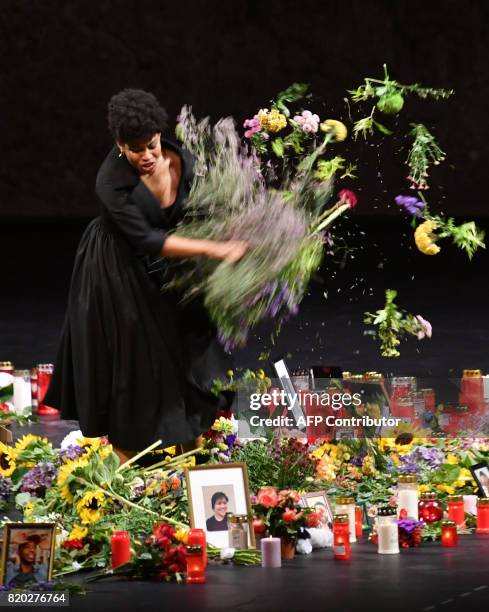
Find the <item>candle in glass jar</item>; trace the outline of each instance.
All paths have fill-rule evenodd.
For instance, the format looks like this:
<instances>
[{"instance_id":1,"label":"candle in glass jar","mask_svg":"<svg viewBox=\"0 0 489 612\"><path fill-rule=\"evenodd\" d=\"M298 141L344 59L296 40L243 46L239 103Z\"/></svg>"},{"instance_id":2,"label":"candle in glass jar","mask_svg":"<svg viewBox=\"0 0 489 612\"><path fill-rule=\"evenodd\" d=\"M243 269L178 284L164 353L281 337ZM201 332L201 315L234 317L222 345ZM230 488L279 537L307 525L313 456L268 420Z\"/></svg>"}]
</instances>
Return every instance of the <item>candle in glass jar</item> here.
<instances>
[{"instance_id":1,"label":"candle in glass jar","mask_svg":"<svg viewBox=\"0 0 489 612\"><path fill-rule=\"evenodd\" d=\"M397 505L398 517L402 509L406 510L408 517L418 520L418 494L417 479L415 474L404 474L399 476L397 491Z\"/></svg>"},{"instance_id":2,"label":"candle in glass jar","mask_svg":"<svg viewBox=\"0 0 489 612\"><path fill-rule=\"evenodd\" d=\"M31 412L32 401L31 392L30 370L14 370L13 391L14 412L18 415L23 416L28 416Z\"/></svg>"},{"instance_id":3,"label":"candle in glass jar","mask_svg":"<svg viewBox=\"0 0 489 612\"><path fill-rule=\"evenodd\" d=\"M489 498L480 498L477 502L477 522L476 533L489 533Z\"/></svg>"},{"instance_id":4,"label":"candle in glass jar","mask_svg":"<svg viewBox=\"0 0 489 612\"><path fill-rule=\"evenodd\" d=\"M397 554L400 552L399 545L399 533L395 508L391 506L380 506L377 511L377 525L378 547L378 554Z\"/></svg>"},{"instance_id":5,"label":"candle in glass jar","mask_svg":"<svg viewBox=\"0 0 489 612\"><path fill-rule=\"evenodd\" d=\"M455 522L450 520L445 520L447 521L442 521L441 528L441 542L442 546L447 547L453 547L457 545L457 526Z\"/></svg>"},{"instance_id":6,"label":"candle in glass jar","mask_svg":"<svg viewBox=\"0 0 489 612\"><path fill-rule=\"evenodd\" d=\"M280 538L268 537L264 537L261 541L262 567L267 568L274 568L281 567L281 543Z\"/></svg>"},{"instance_id":7,"label":"candle in glass jar","mask_svg":"<svg viewBox=\"0 0 489 612\"><path fill-rule=\"evenodd\" d=\"M461 495L452 495L448 497L447 503L448 509L448 519L455 522L457 526L462 526L465 521L465 516L464 503L463 499Z\"/></svg>"},{"instance_id":8,"label":"candle in glass jar","mask_svg":"<svg viewBox=\"0 0 489 612\"><path fill-rule=\"evenodd\" d=\"M113 569L130 561L131 554L130 551L130 539L128 531L117 531L113 533L111 540L112 556L112 567Z\"/></svg>"},{"instance_id":9,"label":"candle in glass jar","mask_svg":"<svg viewBox=\"0 0 489 612\"><path fill-rule=\"evenodd\" d=\"M201 584L206 583L204 554L202 546L198 545L186 545L186 553L187 575L186 582L190 584Z\"/></svg>"},{"instance_id":10,"label":"candle in glass jar","mask_svg":"<svg viewBox=\"0 0 489 612\"><path fill-rule=\"evenodd\" d=\"M350 527L349 529L350 517L346 514L342 514L340 515L335 515L333 522L333 550L335 559L346 560L350 559L351 548L350 543Z\"/></svg>"},{"instance_id":11,"label":"candle in glass jar","mask_svg":"<svg viewBox=\"0 0 489 612\"><path fill-rule=\"evenodd\" d=\"M464 508L464 512L469 513L475 515L477 515L477 502L478 498L477 495L471 494L467 495L463 495Z\"/></svg>"},{"instance_id":12,"label":"candle in glass jar","mask_svg":"<svg viewBox=\"0 0 489 612\"><path fill-rule=\"evenodd\" d=\"M43 415L58 415L60 411L55 408L48 406L43 403L44 397L50 384L54 368L53 364L40 364L37 366L38 374L38 382L37 386L38 396L38 414Z\"/></svg>"},{"instance_id":13,"label":"candle in glass jar","mask_svg":"<svg viewBox=\"0 0 489 612\"><path fill-rule=\"evenodd\" d=\"M228 535L229 547L236 549L248 549L248 541L247 526L248 520L246 515L242 515L228 514Z\"/></svg>"},{"instance_id":14,"label":"candle in glass jar","mask_svg":"<svg viewBox=\"0 0 489 612\"><path fill-rule=\"evenodd\" d=\"M432 491L422 493L418 506L418 512L419 520L421 520L428 524L440 521L443 516L443 509L440 502L436 499L436 493Z\"/></svg>"},{"instance_id":15,"label":"candle in glass jar","mask_svg":"<svg viewBox=\"0 0 489 612\"><path fill-rule=\"evenodd\" d=\"M204 566L207 567L208 560L207 553L206 534L203 529L195 528L189 530L187 538L187 544L191 546L201 546L203 554L204 560Z\"/></svg>"},{"instance_id":16,"label":"candle in glass jar","mask_svg":"<svg viewBox=\"0 0 489 612\"><path fill-rule=\"evenodd\" d=\"M348 496L338 496L335 501L335 510L336 514L341 515L347 515L349 520L349 539L350 543L356 542L356 527L355 504L355 498Z\"/></svg>"},{"instance_id":17,"label":"candle in glass jar","mask_svg":"<svg viewBox=\"0 0 489 612\"><path fill-rule=\"evenodd\" d=\"M363 508L360 506L355 506L355 517L356 537L357 539L361 539L363 534Z\"/></svg>"}]
</instances>

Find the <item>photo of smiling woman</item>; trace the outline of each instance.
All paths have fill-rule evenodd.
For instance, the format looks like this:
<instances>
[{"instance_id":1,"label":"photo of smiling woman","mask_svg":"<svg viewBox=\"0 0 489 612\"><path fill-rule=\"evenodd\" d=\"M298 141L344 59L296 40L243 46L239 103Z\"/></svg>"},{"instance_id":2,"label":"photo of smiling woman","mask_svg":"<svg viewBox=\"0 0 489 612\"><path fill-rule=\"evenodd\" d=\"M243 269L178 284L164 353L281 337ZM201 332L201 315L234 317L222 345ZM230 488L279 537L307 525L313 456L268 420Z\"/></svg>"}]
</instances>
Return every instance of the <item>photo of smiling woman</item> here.
<instances>
[{"instance_id":1,"label":"photo of smiling woman","mask_svg":"<svg viewBox=\"0 0 489 612\"><path fill-rule=\"evenodd\" d=\"M212 495L211 502L213 513L213 515L206 520L206 527L208 531L223 531L228 530L227 517L229 499L225 493L221 492L217 492Z\"/></svg>"}]
</instances>

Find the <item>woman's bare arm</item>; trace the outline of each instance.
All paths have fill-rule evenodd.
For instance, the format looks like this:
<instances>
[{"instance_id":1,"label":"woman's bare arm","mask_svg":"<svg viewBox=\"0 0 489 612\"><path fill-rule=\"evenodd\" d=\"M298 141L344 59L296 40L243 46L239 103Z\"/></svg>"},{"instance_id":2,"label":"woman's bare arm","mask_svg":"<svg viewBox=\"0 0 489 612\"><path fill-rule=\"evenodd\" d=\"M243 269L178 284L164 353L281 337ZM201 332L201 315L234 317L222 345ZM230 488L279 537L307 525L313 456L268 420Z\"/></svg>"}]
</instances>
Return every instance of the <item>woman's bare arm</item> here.
<instances>
[{"instance_id":1,"label":"woman's bare arm","mask_svg":"<svg viewBox=\"0 0 489 612\"><path fill-rule=\"evenodd\" d=\"M161 254L164 257L176 258L180 257L205 256L214 259L224 260L230 262L238 261L245 253L248 247L247 242L237 240L221 241L193 239L171 235L165 239L162 249Z\"/></svg>"}]
</instances>

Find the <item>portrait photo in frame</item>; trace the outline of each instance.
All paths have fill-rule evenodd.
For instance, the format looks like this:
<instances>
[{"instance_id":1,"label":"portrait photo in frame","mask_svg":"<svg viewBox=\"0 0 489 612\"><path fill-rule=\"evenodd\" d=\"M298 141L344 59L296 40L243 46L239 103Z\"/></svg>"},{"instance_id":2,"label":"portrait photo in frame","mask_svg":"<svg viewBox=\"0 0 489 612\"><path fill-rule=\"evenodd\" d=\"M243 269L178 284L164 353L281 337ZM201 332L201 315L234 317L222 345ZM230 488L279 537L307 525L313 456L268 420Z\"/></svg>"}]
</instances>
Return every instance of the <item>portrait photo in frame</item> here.
<instances>
[{"instance_id":1,"label":"portrait photo in frame","mask_svg":"<svg viewBox=\"0 0 489 612\"><path fill-rule=\"evenodd\" d=\"M23 588L27 585L51 580L54 555L56 525L52 523L7 523L3 531L3 537L0 584L14 588Z\"/></svg>"},{"instance_id":2,"label":"portrait photo in frame","mask_svg":"<svg viewBox=\"0 0 489 612\"><path fill-rule=\"evenodd\" d=\"M470 470L479 488L479 496L489 498L489 465L485 462L481 462L470 466Z\"/></svg>"},{"instance_id":3,"label":"portrait photo in frame","mask_svg":"<svg viewBox=\"0 0 489 612\"><path fill-rule=\"evenodd\" d=\"M332 530L333 516L333 510L331 504L325 491L318 491L305 493L301 495L301 505L312 509L320 515L321 519L321 523L320 528L328 529L330 531Z\"/></svg>"},{"instance_id":4,"label":"portrait photo in frame","mask_svg":"<svg viewBox=\"0 0 489 612\"><path fill-rule=\"evenodd\" d=\"M243 463L229 463L225 464L204 465L186 468L185 473L191 527L203 529L206 533L207 541L217 547L224 548L229 547L228 520L229 514L248 515L248 521L245 526L249 548L255 548L255 538L251 518L251 507L247 466Z\"/></svg>"}]
</instances>

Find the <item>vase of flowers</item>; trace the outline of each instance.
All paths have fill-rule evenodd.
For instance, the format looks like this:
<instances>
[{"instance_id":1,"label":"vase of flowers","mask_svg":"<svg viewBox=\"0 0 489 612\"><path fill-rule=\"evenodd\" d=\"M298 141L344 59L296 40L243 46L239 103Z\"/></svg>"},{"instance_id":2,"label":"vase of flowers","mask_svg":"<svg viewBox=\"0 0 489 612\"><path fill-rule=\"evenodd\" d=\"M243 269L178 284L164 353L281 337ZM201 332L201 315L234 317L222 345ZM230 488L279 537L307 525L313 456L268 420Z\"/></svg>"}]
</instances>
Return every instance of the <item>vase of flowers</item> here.
<instances>
[{"instance_id":1,"label":"vase of flowers","mask_svg":"<svg viewBox=\"0 0 489 612\"><path fill-rule=\"evenodd\" d=\"M295 554L295 548L298 532L305 527L318 527L321 518L312 509L300 506L300 496L297 491L288 489L279 491L274 487L262 487L256 497L256 502L253 506L254 513L257 518L262 520L266 527L268 535L281 538L282 559L292 559Z\"/></svg>"}]
</instances>

